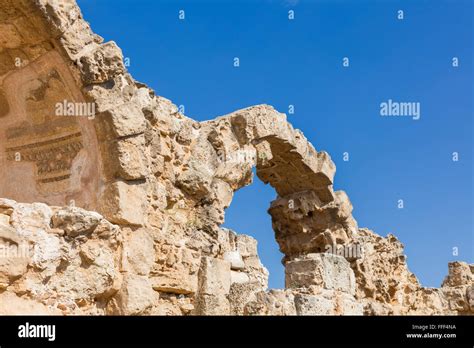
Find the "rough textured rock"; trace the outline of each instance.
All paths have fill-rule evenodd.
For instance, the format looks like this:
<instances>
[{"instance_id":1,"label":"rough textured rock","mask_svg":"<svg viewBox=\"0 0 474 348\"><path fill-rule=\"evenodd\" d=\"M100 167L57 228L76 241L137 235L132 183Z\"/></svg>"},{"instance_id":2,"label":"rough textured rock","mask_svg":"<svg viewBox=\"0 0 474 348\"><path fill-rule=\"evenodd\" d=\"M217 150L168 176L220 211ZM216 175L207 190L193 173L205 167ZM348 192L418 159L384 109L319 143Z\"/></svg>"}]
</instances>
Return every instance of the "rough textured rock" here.
<instances>
[{"instance_id":1,"label":"rough textured rock","mask_svg":"<svg viewBox=\"0 0 474 348\"><path fill-rule=\"evenodd\" d=\"M295 259L286 263L285 271L286 273L286 288L292 289L305 288L318 288L341 291L353 295L355 294L355 280L354 273L350 266L349 262L341 256L325 253L307 254L305 258Z\"/></svg>"},{"instance_id":2,"label":"rough textured rock","mask_svg":"<svg viewBox=\"0 0 474 348\"><path fill-rule=\"evenodd\" d=\"M0 198L0 240L0 314L187 315L303 315L474 314L473 265L458 261L449 264L449 274L440 289L423 288L407 267L402 244L392 235L382 237L365 228L359 228L352 214L352 204L344 191L333 191L335 166L328 154L313 147L301 132L288 123L285 115L266 105L253 106L204 122L197 122L181 114L175 105L132 77L126 70L120 48L93 33L74 0L0 1ZM268 272L258 258L256 239L221 227L235 191L252 183L254 167L260 179L274 188L277 196L268 209L286 270L286 290L268 290ZM73 115L57 114L58 103L73 104Z\"/></svg>"},{"instance_id":3,"label":"rough textured rock","mask_svg":"<svg viewBox=\"0 0 474 348\"><path fill-rule=\"evenodd\" d=\"M291 291L285 290L276 290L272 289L267 292L263 291L257 293L252 297L249 300L245 305L243 313L245 315L296 315L297 313L295 303L295 296Z\"/></svg>"},{"instance_id":4,"label":"rough textured rock","mask_svg":"<svg viewBox=\"0 0 474 348\"><path fill-rule=\"evenodd\" d=\"M335 310L335 303L330 299L325 298L324 296L297 294L295 297L296 314L301 315L329 315L334 314Z\"/></svg>"},{"instance_id":5,"label":"rough textured rock","mask_svg":"<svg viewBox=\"0 0 474 348\"><path fill-rule=\"evenodd\" d=\"M204 257L201 264L199 275L199 280L198 291L196 297L196 306L195 310L197 315L209 315L230 314L230 305L228 297L230 291L231 279L231 264L227 261L214 258Z\"/></svg>"},{"instance_id":6,"label":"rough textured rock","mask_svg":"<svg viewBox=\"0 0 474 348\"><path fill-rule=\"evenodd\" d=\"M150 311L153 305L158 299L158 293L154 292L148 278L144 276L130 274L126 274L123 279L122 286L108 304L107 312L108 314L137 315L145 314Z\"/></svg>"}]
</instances>

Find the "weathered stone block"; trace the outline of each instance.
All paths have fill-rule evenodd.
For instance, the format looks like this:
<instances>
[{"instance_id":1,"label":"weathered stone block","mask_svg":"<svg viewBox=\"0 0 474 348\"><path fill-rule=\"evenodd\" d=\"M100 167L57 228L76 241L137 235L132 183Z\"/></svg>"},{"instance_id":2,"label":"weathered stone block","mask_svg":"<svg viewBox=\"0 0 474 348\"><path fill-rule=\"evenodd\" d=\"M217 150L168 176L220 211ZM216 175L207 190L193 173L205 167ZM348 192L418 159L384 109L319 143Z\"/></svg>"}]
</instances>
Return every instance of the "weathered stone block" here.
<instances>
[{"instance_id":1,"label":"weathered stone block","mask_svg":"<svg viewBox=\"0 0 474 348\"><path fill-rule=\"evenodd\" d=\"M146 128L146 121L140 108L136 105L132 103L126 103L108 110L99 115L99 117L103 117L105 121L109 122L116 137L125 137L140 134L144 132Z\"/></svg>"},{"instance_id":2,"label":"weathered stone block","mask_svg":"<svg viewBox=\"0 0 474 348\"><path fill-rule=\"evenodd\" d=\"M297 315L330 315L334 314L335 306L334 302L321 296L315 295L295 294L295 301L296 311Z\"/></svg>"},{"instance_id":3,"label":"weathered stone block","mask_svg":"<svg viewBox=\"0 0 474 348\"><path fill-rule=\"evenodd\" d=\"M136 225L141 226L145 223L146 200L144 199L146 196L146 192L143 183L118 181L113 183L108 184L100 200L101 204L101 212L110 222L122 225Z\"/></svg>"},{"instance_id":4,"label":"weathered stone block","mask_svg":"<svg viewBox=\"0 0 474 348\"><path fill-rule=\"evenodd\" d=\"M230 287L230 276L231 272L230 263L227 261L219 259L207 257L202 258L201 266L199 272L199 292L202 294L212 295L221 294L225 295L229 293Z\"/></svg>"},{"instance_id":5,"label":"weathered stone block","mask_svg":"<svg viewBox=\"0 0 474 348\"><path fill-rule=\"evenodd\" d=\"M286 277L285 282L287 288L306 288L314 286L330 290L337 290L351 294L355 294L355 277L349 263L341 256L325 253L318 254L309 254L302 258L287 262L285 270Z\"/></svg>"},{"instance_id":6,"label":"weathered stone block","mask_svg":"<svg viewBox=\"0 0 474 348\"><path fill-rule=\"evenodd\" d=\"M249 276L246 273L242 272L231 271L231 284L237 283L242 284L248 283L250 280Z\"/></svg>"},{"instance_id":7,"label":"weathered stone block","mask_svg":"<svg viewBox=\"0 0 474 348\"><path fill-rule=\"evenodd\" d=\"M145 178L149 174L148 165L144 150L146 148L145 143L145 137L142 133L135 136L117 140L118 171L118 175L125 180L136 180Z\"/></svg>"},{"instance_id":8,"label":"weathered stone block","mask_svg":"<svg viewBox=\"0 0 474 348\"><path fill-rule=\"evenodd\" d=\"M249 283L232 283L230 288L229 299L231 310L231 315L243 315L246 304L251 301L255 300L255 294L260 291L260 286L258 283L253 282Z\"/></svg>"},{"instance_id":9,"label":"weathered stone block","mask_svg":"<svg viewBox=\"0 0 474 348\"><path fill-rule=\"evenodd\" d=\"M80 59L80 68L82 72L82 76L85 84L94 84L103 83L112 79L117 75L125 73L125 68L123 62L122 50L112 41L96 47L96 49L86 52Z\"/></svg>"},{"instance_id":10,"label":"weathered stone block","mask_svg":"<svg viewBox=\"0 0 474 348\"><path fill-rule=\"evenodd\" d=\"M180 273L174 272L165 273L157 275L152 275L150 279L152 286L154 290L167 293L182 294L195 294L197 287L197 275L190 275L186 270L182 270Z\"/></svg>"},{"instance_id":11,"label":"weathered stone block","mask_svg":"<svg viewBox=\"0 0 474 348\"><path fill-rule=\"evenodd\" d=\"M244 315L295 315L297 314L295 306L294 295L289 289L282 290L273 289L267 292L263 291L255 293L255 295L250 298L244 309Z\"/></svg>"},{"instance_id":12,"label":"weathered stone block","mask_svg":"<svg viewBox=\"0 0 474 348\"><path fill-rule=\"evenodd\" d=\"M225 260L230 262L232 271L233 270L242 270L245 268L245 264L239 252L240 251L228 251L224 253L223 258Z\"/></svg>"},{"instance_id":13,"label":"weathered stone block","mask_svg":"<svg viewBox=\"0 0 474 348\"><path fill-rule=\"evenodd\" d=\"M253 256L257 256L257 240L254 238L250 236L242 234L238 234L240 235L237 235L237 248L243 258L251 257Z\"/></svg>"},{"instance_id":14,"label":"weathered stone block","mask_svg":"<svg viewBox=\"0 0 474 348\"><path fill-rule=\"evenodd\" d=\"M126 256L127 264L124 268L139 275L148 275L152 268L155 258L154 242L149 232L145 229L141 229L132 232L129 237L124 243L123 252Z\"/></svg>"},{"instance_id":15,"label":"weathered stone block","mask_svg":"<svg viewBox=\"0 0 474 348\"><path fill-rule=\"evenodd\" d=\"M99 213L87 211L78 207L67 207L54 213L51 220L52 227L63 229L67 235L74 238L78 236L91 234L103 218Z\"/></svg>"},{"instance_id":16,"label":"weathered stone block","mask_svg":"<svg viewBox=\"0 0 474 348\"><path fill-rule=\"evenodd\" d=\"M143 314L152 307L153 303L158 299L158 294L154 292L148 278L144 276L128 274L124 277L122 287L110 302L108 306L108 311L110 314L129 315L136 315Z\"/></svg>"},{"instance_id":17,"label":"weathered stone block","mask_svg":"<svg viewBox=\"0 0 474 348\"><path fill-rule=\"evenodd\" d=\"M159 243L155 245L155 262L151 274L151 281L155 290L162 292L178 294L193 294L197 292L198 282L198 274L201 264L201 258L200 253L181 245L171 244L164 243L164 244Z\"/></svg>"},{"instance_id":18,"label":"weathered stone block","mask_svg":"<svg viewBox=\"0 0 474 348\"><path fill-rule=\"evenodd\" d=\"M353 296L345 293L341 293L339 298L338 305L338 309L339 313L337 314L348 315L363 315L364 310L363 305L362 303L357 301Z\"/></svg>"},{"instance_id":19,"label":"weathered stone block","mask_svg":"<svg viewBox=\"0 0 474 348\"><path fill-rule=\"evenodd\" d=\"M230 305L227 296L229 294L231 282L231 275L230 262L219 259L207 257L203 257L198 277L199 277L198 290L196 301L196 306L195 310L197 315L221 315L230 314Z\"/></svg>"}]
</instances>

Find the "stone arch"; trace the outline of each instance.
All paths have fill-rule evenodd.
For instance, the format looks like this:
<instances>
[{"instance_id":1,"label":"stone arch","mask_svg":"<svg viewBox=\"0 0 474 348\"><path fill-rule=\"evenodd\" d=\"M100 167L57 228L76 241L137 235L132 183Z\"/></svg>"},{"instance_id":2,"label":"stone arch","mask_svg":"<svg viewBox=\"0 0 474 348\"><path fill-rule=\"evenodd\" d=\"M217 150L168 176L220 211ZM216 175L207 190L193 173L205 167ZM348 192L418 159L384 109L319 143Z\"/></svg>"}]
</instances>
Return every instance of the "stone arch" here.
<instances>
[{"instance_id":1,"label":"stone arch","mask_svg":"<svg viewBox=\"0 0 474 348\"><path fill-rule=\"evenodd\" d=\"M39 201L61 206L73 200L80 206L99 211L113 223L135 226L160 226L167 215L176 213L176 209L168 209L181 201L200 223L200 229L213 233L223 221L225 207L230 204L233 192L251 181L251 168L255 165L259 178L274 187L278 196L269 209L278 243L288 259L305 252L319 251L323 241L341 243L349 238L356 224L351 215L352 208L344 192L333 192L332 185L335 167L327 153L317 152L300 131L292 128L284 116L265 104L244 109L210 121L198 123L178 113L176 106L136 81L126 72L121 51L114 42L102 43L102 38L92 32L74 1L21 0L3 2L0 6L0 31L3 35L0 56L0 114L2 118L0 148L2 156L0 195L27 202ZM55 103L63 101L94 104L94 119L51 116ZM18 152L25 161L15 161ZM243 158L227 159L237 154Z\"/></svg>"},{"instance_id":2,"label":"stone arch","mask_svg":"<svg viewBox=\"0 0 474 348\"><path fill-rule=\"evenodd\" d=\"M352 206L346 194L342 191L333 192L332 185L336 167L326 152L317 152L300 131L294 129L286 120L286 116L267 105L259 105L238 111L211 121L200 123L202 127L191 158L188 167L178 179L178 185L189 193L199 187L203 194L213 198L207 200L213 203L207 207L217 211L206 215L216 216L215 222L216 227L223 222L225 208L230 204L233 192L251 183L252 168L256 167L257 176L265 183L270 184L278 194L269 209L276 238L281 250L285 255L284 262L306 254L323 252L326 245L334 245L347 243L357 231L357 225L351 214ZM202 156L207 158L206 166L199 160Z\"/></svg>"}]
</instances>

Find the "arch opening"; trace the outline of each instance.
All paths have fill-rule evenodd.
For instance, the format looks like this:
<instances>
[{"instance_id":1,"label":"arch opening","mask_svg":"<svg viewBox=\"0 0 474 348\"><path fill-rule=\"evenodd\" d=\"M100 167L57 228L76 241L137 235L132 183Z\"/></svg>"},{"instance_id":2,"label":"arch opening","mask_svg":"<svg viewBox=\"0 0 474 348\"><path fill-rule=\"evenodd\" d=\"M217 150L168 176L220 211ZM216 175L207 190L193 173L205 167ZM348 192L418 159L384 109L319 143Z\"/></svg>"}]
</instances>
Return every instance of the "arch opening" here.
<instances>
[{"instance_id":1,"label":"arch opening","mask_svg":"<svg viewBox=\"0 0 474 348\"><path fill-rule=\"evenodd\" d=\"M246 187L241 188L235 193L231 205L225 210L225 220L223 227L228 228L237 232L249 235L257 240L258 254L262 263L269 271L268 284L269 288L274 289L283 289L285 286L285 276L284 267L281 261L284 255L280 252L279 247L275 239L271 218L267 213L269 202L275 198L275 191L270 185L266 185L255 176L256 170L254 168L254 180L252 184Z\"/></svg>"}]
</instances>

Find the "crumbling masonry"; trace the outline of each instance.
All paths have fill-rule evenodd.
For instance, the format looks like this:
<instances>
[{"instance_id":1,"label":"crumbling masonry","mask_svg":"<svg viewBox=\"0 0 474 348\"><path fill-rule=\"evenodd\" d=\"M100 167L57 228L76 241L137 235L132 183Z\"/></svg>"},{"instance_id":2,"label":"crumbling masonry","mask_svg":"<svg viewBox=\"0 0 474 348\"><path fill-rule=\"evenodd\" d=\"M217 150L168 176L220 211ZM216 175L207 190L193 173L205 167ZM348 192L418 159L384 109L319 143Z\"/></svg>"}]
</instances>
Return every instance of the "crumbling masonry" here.
<instances>
[{"instance_id":1,"label":"crumbling masonry","mask_svg":"<svg viewBox=\"0 0 474 348\"><path fill-rule=\"evenodd\" d=\"M102 38L93 33L73 0L1 0L0 6L0 187L0 225L0 314L115 314L218 315L445 314L474 314L473 266L459 261L449 264L449 274L440 289L422 287L407 267L402 245L392 234L384 238L365 228L359 228L351 214L352 206L344 191L332 191L335 167L327 153L316 151L300 131L292 128L285 116L267 105L254 106L205 122L197 122L179 113L175 105L132 78L125 69L121 52L114 42L103 43ZM283 290L267 290L268 273L259 260L255 239L221 227L235 191L252 182L252 167L263 182L270 184L279 195L269 208L276 239L284 256L287 287ZM55 105L62 102L94 105L96 117L67 117L55 114ZM336 247L358 246L364 253L346 257L326 252L327 245Z\"/></svg>"}]
</instances>

